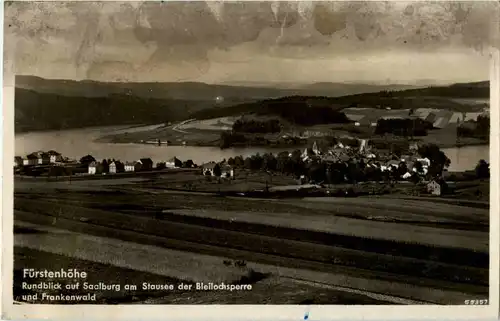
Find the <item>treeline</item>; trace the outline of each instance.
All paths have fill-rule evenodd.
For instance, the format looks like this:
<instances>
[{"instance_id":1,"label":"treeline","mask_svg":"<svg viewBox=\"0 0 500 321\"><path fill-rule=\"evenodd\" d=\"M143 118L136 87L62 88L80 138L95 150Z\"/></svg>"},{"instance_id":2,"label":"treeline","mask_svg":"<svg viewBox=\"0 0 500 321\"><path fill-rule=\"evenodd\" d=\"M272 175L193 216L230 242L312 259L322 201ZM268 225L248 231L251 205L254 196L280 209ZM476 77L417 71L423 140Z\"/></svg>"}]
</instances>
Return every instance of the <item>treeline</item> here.
<instances>
[{"instance_id":1,"label":"treeline","mask_svg":"<svg viewBox=\"0 0 500 321\"><path fill-rule=\"evenodd\" d=\"M419 118L415 119L381 119L377 121L377 125L375 131L375 135L393 134L394 135L407 137L414 136L427 136L427 131L433 128L432 123L426 121Z\"/></svg>"},{"instance_id":2,"label":"treeline","mask_svg":"<svg viewBox=\"0 0 500 321\"><path fill-rule=\"evenodd\" d=\"M265 120L261 121L253 119L239 119L233 124L232 128L233 132L254 133L276 133L281 131L281 125L279 120L275 119Z\"/></svg>"},{"instance_id":3,"label":"treeline","mask_svg":"<svg viewBox=\"0 0 500 321\"><path fill-rule=\"evenodd\" d=\"M482 139L489 140L490 132L490 118L485 115L479 115L476 121L467 122L457 127L457 136L462 137L472 137Z\"/></svg>"},{"instance_id":4,"label":"treeline","mask_svg":"<svg viewBox=\"0 0 500 321\"><path fill-rule=\"evenodd\" d=\"M71 128L80 128L92 126L124 125L142 123L153 123L185 120L194 106L191 102L176 100L165 100L122 95L112 95L104 97L80 97L51 94L44 94L33 91L16 88L15 97L15 128L16 132L36 130L57 130Z\"/></svg>"}]
</instances>

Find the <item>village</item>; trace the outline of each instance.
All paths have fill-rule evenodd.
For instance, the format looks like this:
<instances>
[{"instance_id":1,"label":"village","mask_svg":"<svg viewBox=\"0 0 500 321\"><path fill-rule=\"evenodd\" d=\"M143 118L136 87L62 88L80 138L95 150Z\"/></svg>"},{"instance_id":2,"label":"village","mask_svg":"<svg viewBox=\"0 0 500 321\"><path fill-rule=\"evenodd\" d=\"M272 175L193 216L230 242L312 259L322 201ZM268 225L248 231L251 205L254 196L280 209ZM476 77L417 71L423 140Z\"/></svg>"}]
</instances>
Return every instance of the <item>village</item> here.
<instances>
[{"instance_id":1,"label":"village","mask_svg":"<svg viewBox=\"0 0 500 321\"><path fill-rule=\"evenodd\" d=\"M283 180L282 186L274 186L266 180L266 190L315 190L332 186L346 184L391 182L396 183L408 182L426 184L427 193L438 196L444 193L447 186L446 179L453 179L453 175L447 172L446 156L437 149L421 146L414 142L409 142L406 149L396 151L379 149L367 139L352 139L346 140L339 140L331 146L320 148L316 141L309 147L291 152L257 154L244 158L240 156L217 162L213 161L198 165L191 160L183 161L176 157L165 160L154 161L150 158L143 158L133 161L123 161L112 159L97 160L91 155L84 156L79 160L70 159L53 150L33 152L25 157L16 156L14 166L16 175L20 177L43 177L59 179L69 178L92 179L104 179L111 176L146 176L150 174L159 174L183 170L195 175L207 177L206 182L210 182L209 177L214 177L217 184L224 184L241 178L244 171L247 178L250 173L266 173L272 177L286 176L290 179ZM279 178L274 178L274 182L278 182Z\"/></svg>"}]
</instances>

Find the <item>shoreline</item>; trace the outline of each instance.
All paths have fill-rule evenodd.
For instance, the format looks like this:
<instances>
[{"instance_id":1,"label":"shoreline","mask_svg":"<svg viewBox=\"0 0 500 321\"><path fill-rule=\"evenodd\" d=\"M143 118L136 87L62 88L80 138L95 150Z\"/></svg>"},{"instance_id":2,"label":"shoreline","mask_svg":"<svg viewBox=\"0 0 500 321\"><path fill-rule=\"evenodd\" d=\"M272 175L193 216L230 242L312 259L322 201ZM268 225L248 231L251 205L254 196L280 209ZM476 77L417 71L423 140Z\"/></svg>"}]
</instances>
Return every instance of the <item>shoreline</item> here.
<instances>
[{"instance_id":1,"label":"shoreline","mask_svg":"<svg viewBox=\"0 0 500 321\"><path fill-rule=\"evenodd\" d=\"M239 145L234 145L227 148L221 148L221 150L225 149L238 148L236 149L244 148L267 147L271 149L274 148L282 148L286 147L297 148L301 148L307 145L301 144L237 144ZM181 147L185 146L194 147L220 147L218 140L217 142L196 142L184 145L184 144L176 142L162 143L160 147L177 146ZM157 143L126 141L114 141L111 139L107 139L103 137L100 137L93 140L95 143L123 145L133 144L138 145L153 145L157 146ZM444 149L455 148L463 148L475 146L489 146L489 143L481 142L475 142L455 144L444 143L436 142L435 144L440 148Z\"/></svg>"}]
</instances>

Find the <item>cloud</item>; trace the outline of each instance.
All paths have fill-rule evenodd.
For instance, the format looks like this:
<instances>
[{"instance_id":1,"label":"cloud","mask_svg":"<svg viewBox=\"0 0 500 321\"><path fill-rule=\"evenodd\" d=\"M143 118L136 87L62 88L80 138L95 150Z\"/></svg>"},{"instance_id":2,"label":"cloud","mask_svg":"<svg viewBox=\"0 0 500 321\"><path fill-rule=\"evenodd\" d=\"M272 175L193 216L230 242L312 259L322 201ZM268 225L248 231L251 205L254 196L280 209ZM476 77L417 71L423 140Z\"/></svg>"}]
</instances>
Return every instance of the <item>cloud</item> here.
<instances>
[{"instance_id":1,"label":"cloud","mask_svg":"<svg viewBox=\"0 0 500 321\"><path fill-rule=\"evenodd\" d=\"M211 59L238 61L254 61L251 56L301 60L342 58L348 56L360 56L392 51L405 52L430 52L453 48L473 48L479 51L495 43L496 39L491 26L498 26L498 2L492 2L336 2L206 2L155 2L14 2L5 6L5 19L6 59L15 60L17 73L34 73L49 69L51 64L59 66L64 62L71 71L58 71L82 78L92 77L107 78L127 77L135 79L145 78L162 70L174 79L195 78L208 72L211 67ZM146 73L140 77L136 73Z\"/></svg>"}]
</instances>

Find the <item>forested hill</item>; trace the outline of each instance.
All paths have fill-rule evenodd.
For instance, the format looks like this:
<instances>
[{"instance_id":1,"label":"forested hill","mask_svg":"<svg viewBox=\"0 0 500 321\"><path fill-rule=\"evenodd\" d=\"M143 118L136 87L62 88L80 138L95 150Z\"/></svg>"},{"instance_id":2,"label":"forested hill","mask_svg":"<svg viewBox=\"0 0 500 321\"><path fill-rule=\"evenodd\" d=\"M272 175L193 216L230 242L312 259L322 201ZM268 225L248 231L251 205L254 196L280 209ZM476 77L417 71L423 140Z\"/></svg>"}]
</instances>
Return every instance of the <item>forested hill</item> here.
<instances>
[{"instance_id":1,"label":"forested hill","mask_svg":"<svg viewBox=\"0 0 500 321\"><path fill-rule=\"evenodd\" d=\"M382 91L375 93L366 93L342 96L338 98L337 101L347 101L354 98L373 97L430 97L453 98L469 98L474 99L489 98L490 94L490 81L482 81L484 82L464 83L459 83L448 86L432 86L424 88L400 90L394 91Z\"/></svg>"},{"instance_id":2,"label":"forested hill","mask_svg":"<svg viewBox=\"0 0 500 321\"><path fill-rule=\"evenodd\" d=\"M34 91L16 88L15 97L15 131L19 132L39 130L54 130L95 126L119 125L143 123L157 123L182 120L187 118L189 114L199 108L207 108L204 102L173 100L147 99L123 95L111 95L107 97L85 97L63 96L52 94L42 94Z\"/></svg>"},{"instance_id":3,"label":"forested hill","mask_svg":"<svg viewBox=\"0 0 500 321\"><path fill-rule=\"evenodd\" d=\"M222 108L201 110L192 114L190 118L205 119L240 115L242 114L279 115L303 108L306 113L315 112L324 107L337 111L350 107L363 107L380 108L389 107L393 109L406 109L426 107L426 108L449 109L459 111L468 111L469 107L453 100L463 98L484 99L489 98L489 81L475 83L457 84L447 86L395 91L382 91L375 93L369 93L350 95L338 97L292 96L275 99L269 99ZM297 112L297 116L303 114Z\"/></svg>"}]
</instances>

